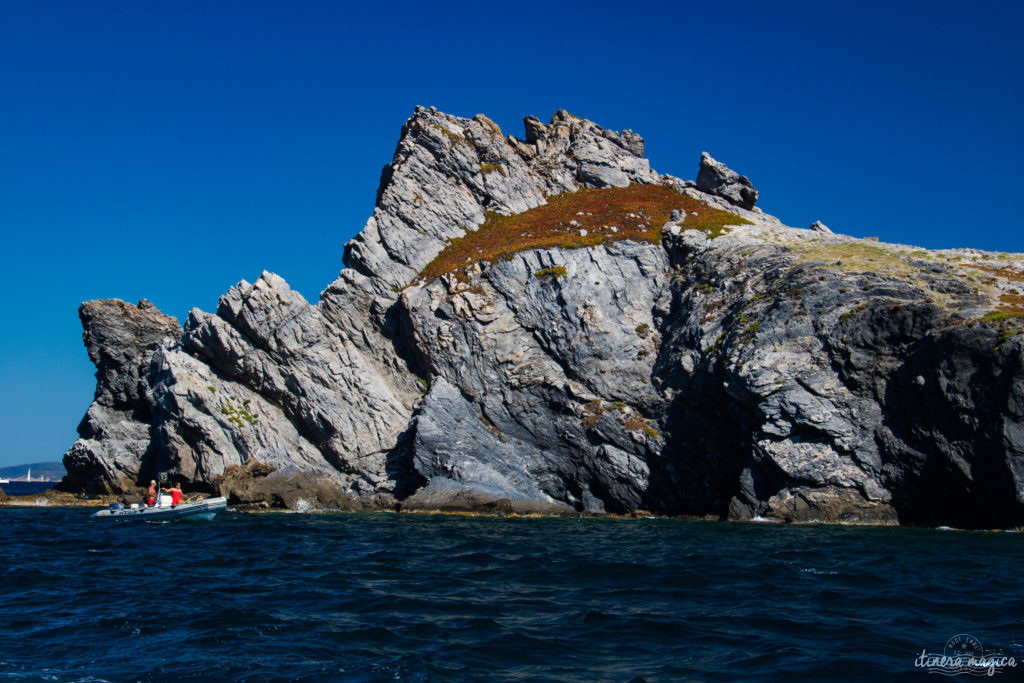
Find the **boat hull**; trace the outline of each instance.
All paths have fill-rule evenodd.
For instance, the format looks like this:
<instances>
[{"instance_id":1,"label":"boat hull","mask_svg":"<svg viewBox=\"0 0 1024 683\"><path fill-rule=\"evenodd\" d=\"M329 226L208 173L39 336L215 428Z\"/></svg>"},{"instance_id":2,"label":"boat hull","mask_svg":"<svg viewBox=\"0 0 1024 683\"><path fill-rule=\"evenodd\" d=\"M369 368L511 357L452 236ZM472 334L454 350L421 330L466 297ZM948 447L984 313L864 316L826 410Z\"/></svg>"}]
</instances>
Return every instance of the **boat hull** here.
<instances>
[{"instance_id":1,"label":"boat hull","mask_svg":"<svg viewBox=\"0 0 1024 683\"><path fill-rule=\"evenodd\" d=\"M108 508L95 513L91 516L96 519L129 520L166 521L185 519L197 519L212 520L214 516L225 509L227 504L226 498L218 497L192 503L184 503L171 507L155 507L113 510Z\"/></svg>"}]
</instances>

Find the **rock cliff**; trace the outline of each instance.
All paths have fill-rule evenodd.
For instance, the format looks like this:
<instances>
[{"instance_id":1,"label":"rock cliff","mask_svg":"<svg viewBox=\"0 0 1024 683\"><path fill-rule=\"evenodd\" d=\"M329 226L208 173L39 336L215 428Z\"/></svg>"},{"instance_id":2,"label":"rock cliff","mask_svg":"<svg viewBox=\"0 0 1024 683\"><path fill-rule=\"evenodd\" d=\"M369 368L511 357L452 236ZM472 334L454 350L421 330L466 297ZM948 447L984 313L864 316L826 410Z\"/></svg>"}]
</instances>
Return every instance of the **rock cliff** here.
<instances>
[{"instance_id":1,"label":"rock cliff","mask_svg":"<svg viewBox=\"0 0 1024 683\"><path fill-rule=\"evenodd\" d=\"M231 491L259 490L260 500L307 507L301 482L342 492L330 507L478 510L505 512L632 512L811 521L1009 526L1024 523L1024 261L1021 256L964 250L931 251L833 234L826 228L794 229L754 207L759 194L750 181L704 153L695 183L653 171L644 157L644 139L630 131L614 132L560 110L547 124L527 116L524 139L507 136L483 114L467 120L420 107L404 126L393 160L383 169L374 214L345 248L342 273L312 305L274 273L241 282L222 296L215 314L193 309L183 327L147 302L92 301L80 308L85 343L97 368L97 394L66 457L65 489L119 491L157 475L181 479L193 489L212 490L256 462L277 470L256 487L232 480ZM268 487L276 480L291 482L277 497Z\"/></svg>"}]
</instances>

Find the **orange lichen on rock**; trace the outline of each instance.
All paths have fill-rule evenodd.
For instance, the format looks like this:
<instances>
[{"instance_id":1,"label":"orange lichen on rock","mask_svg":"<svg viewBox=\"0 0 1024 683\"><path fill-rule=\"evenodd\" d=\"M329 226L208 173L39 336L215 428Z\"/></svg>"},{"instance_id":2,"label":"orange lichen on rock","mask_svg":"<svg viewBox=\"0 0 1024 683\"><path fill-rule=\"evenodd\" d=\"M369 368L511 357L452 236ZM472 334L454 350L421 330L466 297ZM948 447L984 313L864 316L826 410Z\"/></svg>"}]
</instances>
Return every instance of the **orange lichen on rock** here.
<instances>
[{"instance_id":1,"label":"orange lichen on rock","mask_svg":"<svg viewBox=\"0 0 1024 683\"><path fill-rule=\"evenodd\" d=\"M976 264L965 264L966 267L975 269L989 274L1001 278L1011 281L1020 283L1024 283L1024 273L1014 268L1008 266L998 267Z\"/></svg>"},{"instance_id":2,"label":"orange lichen on rock","mask_svg":"<svg viewBox=\"0 0 1024 683\"><path fill-rule=\"evenodd\" d=\"M713 208L666 185L639 185L587 189L548 198L547 204L511 216L489 213L479 229L451 242L419 275L419 281L428 281L476 262L506 259L517 252L540 248L584 248L621 240L644 241L657 244L660 240L661 228L669 221L672 211L686 211L683 227L701 230L714 238L726 232L725 226L750 223L736 214Z\"/></svg>"}]
</instances>

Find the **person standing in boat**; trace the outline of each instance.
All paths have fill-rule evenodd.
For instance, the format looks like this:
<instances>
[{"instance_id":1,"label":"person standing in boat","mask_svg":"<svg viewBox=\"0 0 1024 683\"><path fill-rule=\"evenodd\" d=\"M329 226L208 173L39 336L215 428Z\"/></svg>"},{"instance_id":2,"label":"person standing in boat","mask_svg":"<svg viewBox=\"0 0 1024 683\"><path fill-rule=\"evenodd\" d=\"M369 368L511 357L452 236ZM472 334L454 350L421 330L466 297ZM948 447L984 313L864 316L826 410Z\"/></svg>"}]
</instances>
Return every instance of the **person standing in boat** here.
<instances>
[{"instance_id":1,"label":"person standing in boat","mask_svg":"<svg viewBox=\"0 0 1024 683\"><path fill-rule=\"evenodd\" d=\"M151 507L155 505L156 501L157 491L156 481L152 479L148 488L146 501L147 505Z\"/></svg>"}]
</instances>

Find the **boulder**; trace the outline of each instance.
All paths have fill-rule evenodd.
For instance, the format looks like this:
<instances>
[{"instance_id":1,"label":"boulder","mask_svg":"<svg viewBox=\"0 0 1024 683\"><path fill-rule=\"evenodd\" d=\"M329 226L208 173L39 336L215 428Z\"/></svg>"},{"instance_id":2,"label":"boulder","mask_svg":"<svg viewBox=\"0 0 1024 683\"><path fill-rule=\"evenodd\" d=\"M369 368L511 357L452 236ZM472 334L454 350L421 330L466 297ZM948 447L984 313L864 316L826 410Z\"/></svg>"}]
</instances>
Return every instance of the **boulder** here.
<instances>
[{"instance_id":1,"label":"boulder","mask_svg":"<svg viewBox=\"0 0 1024 683\"><path fill-rule=\"evenodd\" d=\"M264 480L272 507L280 507L296 511L333 510L352 510L357 508L356 504L346 496L345 492L335 479L327 475L292 468L291 470L280 470L270 475Z\"/></svg>"},{"instance_id":2,"label":"boulder","mask_svg":"<svg viewBox=\"0 0 1024 683\"><path fill-rule=\"evenodd\" d=\"M533 116L528 116L523 119L525 131L525 141L529 144L536 144L538 140L542 139L547 132L547 128L540 120Z\"/></svg>"},{"instance_id":3,"label":"boulder","mask_svg":"<svg viewBox=\"0 0 1024 683\"><path fill-rule=\"evenodd\" d=\"M703 152L701 157L699 170L695 185L700 191L719 196L723 198L732 204L748 210L752 210L758 198L758 192L747 177L739 175L723 163L712 158L707 152Z\"/></svg>"},{"instance_id":4,"label":"boulder","mask_svg":"<svg viewBox=\"0 0 1024 683\"><path fill-rule=\"evenodd\" d=\"M473 513L493 515L536 515L555 516L576 514L574 509L563 504L503 497L480 489L441 479L433 479L431 483L403 501L400 509L404 511L458 513Z\"/></svg>"},{"instance_id":5,"label":"boulder","mask_svg":"<svg viewBox=\"0 0 1024 683\"><path fill-rule=\"evenodd\" d=\"M141 504L145 502L144 491L137 491L126 493L121 498L121 503L126 506L129 506L135 504Z\"/></svg>"},{"instance_id":6,"label":"boulder","mask_svg":"<svg viewBox=\"0 0 1024 683\"><path fill-rule=\"evenodd\" d=\"M281 508L299 511L328 510L350 510L354 508L353 501L348 498L336 479L326 474L307 471L293 467L277 470L263 463L252 462L246 465L228 468L223 476L216 481L221 496L227 498L230 505L264 508Z\"/></svg>"},{"instance_id":7,"label":"boulder","mask_svg":"<svg viewBox=\"0 0 1024 683\"><path fill-rule=\"evenodd\" d=\"M263 483L266 477L277 469L272 466L254 460L244 465L235 465L225 468L223 474L213 480L213 484L216 491L233 505L269 505Z\"/></svg>"}]
</instances>

